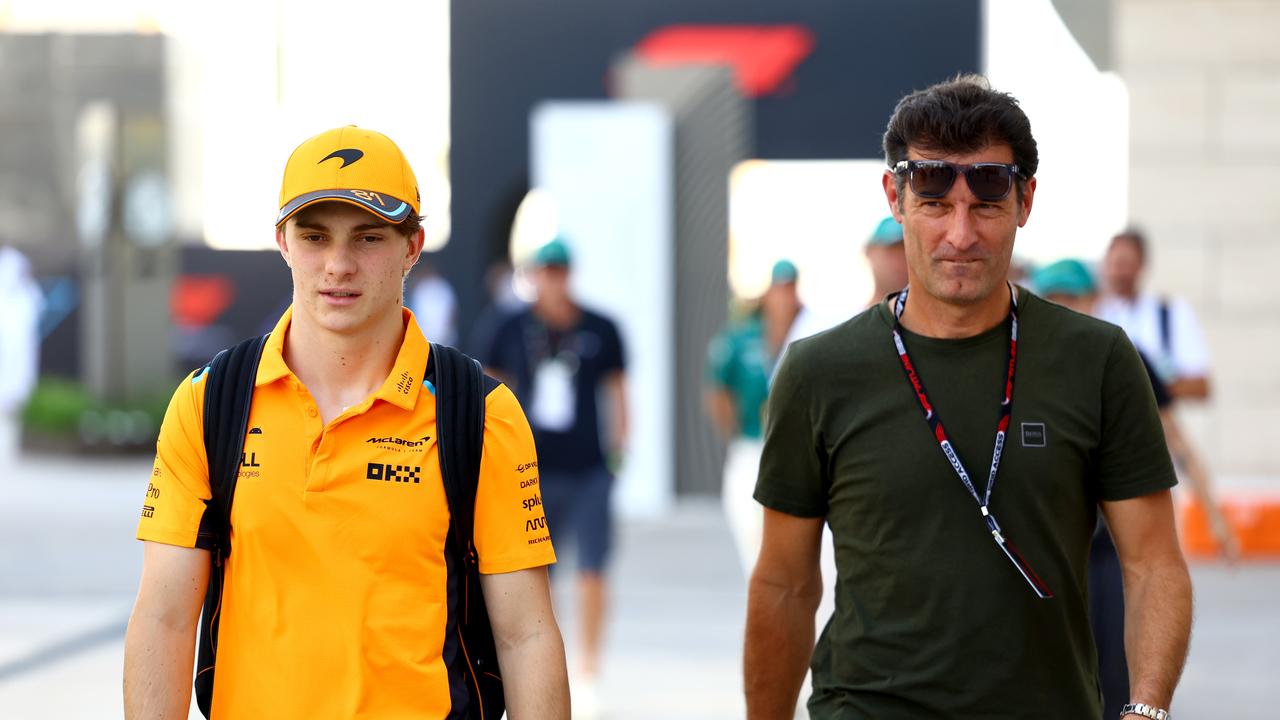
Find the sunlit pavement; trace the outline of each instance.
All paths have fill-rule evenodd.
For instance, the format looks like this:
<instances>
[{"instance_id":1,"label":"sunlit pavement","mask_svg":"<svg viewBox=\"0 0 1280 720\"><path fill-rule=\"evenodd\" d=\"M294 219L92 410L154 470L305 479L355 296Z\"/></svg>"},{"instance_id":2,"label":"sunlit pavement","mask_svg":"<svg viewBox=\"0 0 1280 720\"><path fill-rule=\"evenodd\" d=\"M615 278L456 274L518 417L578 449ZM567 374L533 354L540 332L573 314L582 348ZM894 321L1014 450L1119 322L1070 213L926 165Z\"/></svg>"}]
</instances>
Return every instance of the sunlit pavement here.
<instances>
[{"instance_id":1,"label":"sunlit pavement","mask_svg":"<svg viewBox=\"0 0 1280 720\"><path fill-rule=\"evenodd\" d=\"M0 476L0 718L7 720L109 720L122 717L120 696L122 637L140 566L141 545L132 539L150 463L137 460L62 460L40 457ZM604 710L599 717L615 720L714 720L743 717L739 673L745 586L716 501L686 501L661 520L625 523L620 530L607 656L599 693ZM1249 564L1232 569L1203 564L1192 566L1197 592L1197 618L1192 652L1174 708L1178 720L1274 717L1275 680L1280 674L1280 564ZM571 586L562 572L557 595L571 656L574 646Z\"/></svg>"}]
</instances>

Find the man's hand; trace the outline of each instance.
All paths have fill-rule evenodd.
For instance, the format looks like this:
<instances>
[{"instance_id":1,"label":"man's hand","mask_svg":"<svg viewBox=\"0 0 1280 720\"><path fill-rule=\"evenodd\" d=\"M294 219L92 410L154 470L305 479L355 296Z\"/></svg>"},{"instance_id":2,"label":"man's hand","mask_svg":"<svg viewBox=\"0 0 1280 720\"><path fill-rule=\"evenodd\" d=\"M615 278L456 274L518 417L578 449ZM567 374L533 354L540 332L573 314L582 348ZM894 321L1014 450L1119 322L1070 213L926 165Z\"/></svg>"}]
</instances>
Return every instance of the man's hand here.
<instances>
[{"instance_id":1,"label":"man's hand","mask_svg":"<svg viewBox=\"0 0 1280 720\"><path fill-rule=\"evenodd\" d=\"M548 578L545 566L501 574L481 575L481 585L495 640L508 714L511 720L566 720L570 717L568 680L563 642L552 608Z\"/></svg>"},{"instance_id":2,"label":"man's hand","mask_svg":"<svg viewBox=\"0 0 1280 720\"><path fill-rule=\"evenodd\" d=\"M1184 665L1189 641L1192 610L1192 589L1189 575L1177 539L1170 491L1159 492L1127 500L1102 503L1102 508L1117 549L1123 575L1125 603L1125 645L1129 668L1131 696L1151 705L1168 708Z\"/></svg>"},{"instance_id":3,"label":"man's hand","mask_svg":"<svg viewBox=\"0 0 1280 720\"><path fill-rule=\"evenodd\" d=\"M156 720L187 717L192 693L192 670L194 663L195 633L210 573L210 555L208 551L148 542L144 545L144 560L139 590L126 633L124 663L124 699L126 720Z\"/></svg>"},{"instance_id":4,"label":"man's hand","mask_svg":"<svg viewBox=\"0 0 1280 720\"><path fill-rule=\"evenodd\" d=\"M819 563L823 519L796 517L765 508L762 547L749 587L744 660L744 675L748 719L770 720L793 717L799 692L814 645L814 618L823 591Z\"/></svg>"}]
</instances>

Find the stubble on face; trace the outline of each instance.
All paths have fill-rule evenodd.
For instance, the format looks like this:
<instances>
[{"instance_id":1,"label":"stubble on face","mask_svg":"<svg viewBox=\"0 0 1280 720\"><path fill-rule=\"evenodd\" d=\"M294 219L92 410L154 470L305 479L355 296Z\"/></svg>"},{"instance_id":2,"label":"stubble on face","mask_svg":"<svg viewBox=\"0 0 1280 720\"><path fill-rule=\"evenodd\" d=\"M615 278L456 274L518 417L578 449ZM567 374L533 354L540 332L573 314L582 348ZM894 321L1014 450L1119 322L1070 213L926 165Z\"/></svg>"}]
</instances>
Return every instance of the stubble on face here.
<instances>
[{"instance_id":1,"label":"stubble on face","mask_svg":"<svg viewBox=\"0 0 1280 720\"><path fill-rule=\"evenodd\" d=\"M963 177L957 177L947 195L936 199L919 197L906 185L901 196L905 246L910 284L945 304L959 306L976 305L988 300L996 290L1003 287L1008 274L1016 231L1026 220L1016 187L1002 201L984 202L973 195ZM909 149L909 159L939 159L961 164L981 162L1012 162L1012 150L1006 145L992 145L970 153L947 154Z\"/></svg>"}]
</instances>

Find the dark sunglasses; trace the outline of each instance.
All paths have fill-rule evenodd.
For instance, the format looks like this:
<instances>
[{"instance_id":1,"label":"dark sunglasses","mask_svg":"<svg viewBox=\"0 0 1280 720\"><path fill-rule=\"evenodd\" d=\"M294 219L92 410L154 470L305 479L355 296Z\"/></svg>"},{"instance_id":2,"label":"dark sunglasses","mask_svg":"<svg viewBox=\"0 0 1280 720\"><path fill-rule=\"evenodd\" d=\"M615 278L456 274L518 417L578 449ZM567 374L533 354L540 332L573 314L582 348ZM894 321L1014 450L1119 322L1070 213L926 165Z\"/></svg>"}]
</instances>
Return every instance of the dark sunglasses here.
<instances>
[{"instance_id":1,"label":"dark sunglasses","mask_svg":"<svg viewBox=\"0 0 1280 720\"><path fill-rule=\"evenodd\" d=\"M988 202L1004 200L1012 188L1015 177L1020 177L1020 168L1015 164L985 162L969 164L960 164L939 160L905 160L897 163L893 168L894 173L907 173L910 187L917 195L927 198L941 198L947 194L956 180L957 175L962 173L973 195L980 200Z\"/></svg>"}]
</instances>

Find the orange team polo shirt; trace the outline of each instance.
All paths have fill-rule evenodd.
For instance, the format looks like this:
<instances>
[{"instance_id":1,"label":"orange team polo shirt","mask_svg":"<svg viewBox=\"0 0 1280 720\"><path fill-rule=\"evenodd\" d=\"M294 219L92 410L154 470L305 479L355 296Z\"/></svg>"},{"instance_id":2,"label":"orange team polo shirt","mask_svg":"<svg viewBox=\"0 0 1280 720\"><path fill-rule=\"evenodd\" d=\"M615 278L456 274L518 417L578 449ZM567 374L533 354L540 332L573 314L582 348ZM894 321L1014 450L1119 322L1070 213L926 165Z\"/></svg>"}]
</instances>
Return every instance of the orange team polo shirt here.
<instances>
[{"instance_id":1,"label":"orange team polo shirt","mask_svg":"<svg viewBox=\"0 0 1280 720\"><path fill-rule=\"evenodd\" d=\"M409 310L404 310L406 334L390 375L374 394L324 426L312 396L283 361L282 346L291 318L290 308L270 334L260 363L231 516L231 550L226 565L212 715L215 720L257 719L444 718L451 709L448 671L443 660L448 599L445 551L450 515L438 465L434 395L422 383L430 347ZM555 561L541 506L534 441L526 418L510 390L500 384L487 395L481 468L476 500L474 539L481 573L494 574L547 565ZM193 372L173 395L160 432L158 450L137 538L193 548L210 489L202 429L204 377Z\"/></svg>"}]
</instances>

